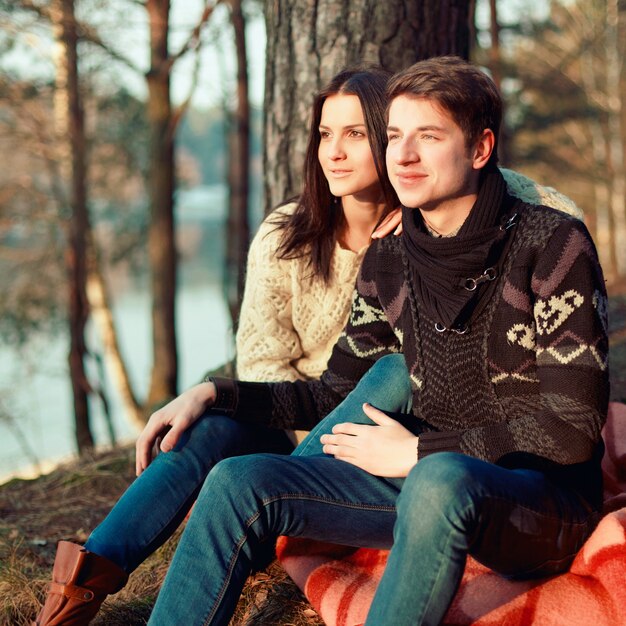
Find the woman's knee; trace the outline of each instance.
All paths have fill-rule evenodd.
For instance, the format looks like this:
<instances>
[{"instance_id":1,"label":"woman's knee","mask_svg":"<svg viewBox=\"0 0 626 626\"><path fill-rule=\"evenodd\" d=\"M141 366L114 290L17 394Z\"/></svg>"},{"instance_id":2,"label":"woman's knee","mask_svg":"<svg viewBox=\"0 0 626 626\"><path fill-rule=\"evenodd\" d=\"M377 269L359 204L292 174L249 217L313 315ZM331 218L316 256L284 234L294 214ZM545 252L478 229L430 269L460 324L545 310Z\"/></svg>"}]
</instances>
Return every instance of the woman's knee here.
<instances>
[{"instance_id":1,"label":"woman's knee","mask_svg":"<svg viewBox=\"0 0 626 626\"><path fill-rule=\"evenodd\" d=\"M380 358L370 369L359 384L358 388L365 390L368 395L369 402L376 406L380 404L382 409L397 412L410 410L412 395L410 379L403 354L391 354Z\"/></svg>"}]
</instances>

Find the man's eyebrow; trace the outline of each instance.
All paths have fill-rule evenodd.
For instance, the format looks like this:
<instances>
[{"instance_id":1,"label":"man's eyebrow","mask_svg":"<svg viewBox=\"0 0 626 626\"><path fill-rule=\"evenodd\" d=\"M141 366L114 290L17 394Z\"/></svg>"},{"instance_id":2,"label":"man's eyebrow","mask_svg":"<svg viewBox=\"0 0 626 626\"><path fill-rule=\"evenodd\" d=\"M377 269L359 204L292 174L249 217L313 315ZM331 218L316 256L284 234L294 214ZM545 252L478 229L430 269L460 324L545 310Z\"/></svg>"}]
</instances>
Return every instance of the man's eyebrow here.
<instances>
[{"instance_id":1,"label":"man's eyebrow","mask_svg":"<svg viewBox=\"0 0 626 626\"><path fill-rule=\"evenodd\" d=\"M414 129L419 132L428 131L433 131L446 132L445 128L435 125L425 125L423 126L419 126ZM387 126L387 131L398 132L400 128L393 126Z\"/></svg>"}]
</instances>

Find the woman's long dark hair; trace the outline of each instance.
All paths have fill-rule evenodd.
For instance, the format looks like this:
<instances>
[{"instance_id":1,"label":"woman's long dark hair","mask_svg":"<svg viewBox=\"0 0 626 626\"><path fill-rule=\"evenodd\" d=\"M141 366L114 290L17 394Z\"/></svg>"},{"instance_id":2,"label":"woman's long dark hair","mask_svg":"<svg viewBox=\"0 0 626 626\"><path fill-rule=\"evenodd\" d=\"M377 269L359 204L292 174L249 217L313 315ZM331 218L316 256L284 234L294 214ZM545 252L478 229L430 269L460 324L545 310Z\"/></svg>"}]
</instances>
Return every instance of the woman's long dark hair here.
<instances>
[{"instance_id":1,"label":"woman's long dark hair","mask_svg":"<svg viewBox=\"0 0 626 626\"><path fill-rule=\"evenodd\" d=\"M303 177L304 181L302 193L297 199L297 207L291 215L277 215L273 223L283 232L277 254L279 259L292 259L307 256L312 277L319 278L328 283L331 277L331 262L339 231L344 222L344 217L340 202L331 193L318 158L318 150L320 142L319 126L324 102L329 97L335 95L356 95L359 99L363 112L368 139L385 202L384 216L400 204L388 179L385 165L386 131L386 85L391 74L380 68L347 68L335 76L325 88L318 93L313 103L310 130L304 165Z\"/></svg>"}]
</instances>

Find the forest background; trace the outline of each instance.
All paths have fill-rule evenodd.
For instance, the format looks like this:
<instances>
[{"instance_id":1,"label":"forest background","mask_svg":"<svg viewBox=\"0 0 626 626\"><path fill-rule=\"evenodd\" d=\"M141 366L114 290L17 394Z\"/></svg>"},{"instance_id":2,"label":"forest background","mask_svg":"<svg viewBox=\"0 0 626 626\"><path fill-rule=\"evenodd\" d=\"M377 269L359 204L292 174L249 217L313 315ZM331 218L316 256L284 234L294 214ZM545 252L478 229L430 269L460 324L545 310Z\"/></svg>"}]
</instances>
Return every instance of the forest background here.
<instances>
[{"instance_id":1,"label":"forest background","mask_svg":"<svg viewBox=\"0 0 626 626\"><path fill-rule=\"evenodd\" d=\"M501 87L506 103L506 124L501 140L501 162L575 199L598 246L610 294L618 299L626 284L626 113L625 106L626 3L619 0L545 0L407 1L257 0L0 0L0 243L0 478L24 469L40 471L46 463L74 450L80 454L133 437L155 407L234 357L233 337L244 280L247 245L264 212L298 191L308 109L313 93L346 63L376 61L394 71L432 54L453 52L482 64Z\"/></svg>"}]
</instances>

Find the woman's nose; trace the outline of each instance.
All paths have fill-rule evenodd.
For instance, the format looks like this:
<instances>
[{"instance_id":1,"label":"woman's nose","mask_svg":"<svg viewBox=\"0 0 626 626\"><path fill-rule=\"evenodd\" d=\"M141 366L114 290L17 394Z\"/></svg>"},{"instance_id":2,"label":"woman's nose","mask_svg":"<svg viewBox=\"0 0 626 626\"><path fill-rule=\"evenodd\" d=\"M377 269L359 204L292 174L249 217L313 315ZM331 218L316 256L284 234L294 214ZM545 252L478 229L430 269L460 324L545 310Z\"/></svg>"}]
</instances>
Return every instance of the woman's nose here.
<instances>
[{"instance_id":1,"label":"woman's nose","mask_svg":"<svg viewBox=\"0 0 626 626\"><path fill-rule=\"evenodd\" d=\"M328 157L332 160L337 160L345 158L345 151L343 147L342 142L338 139L330 142L328 149Z\"/></svg>"}]
</instances>

